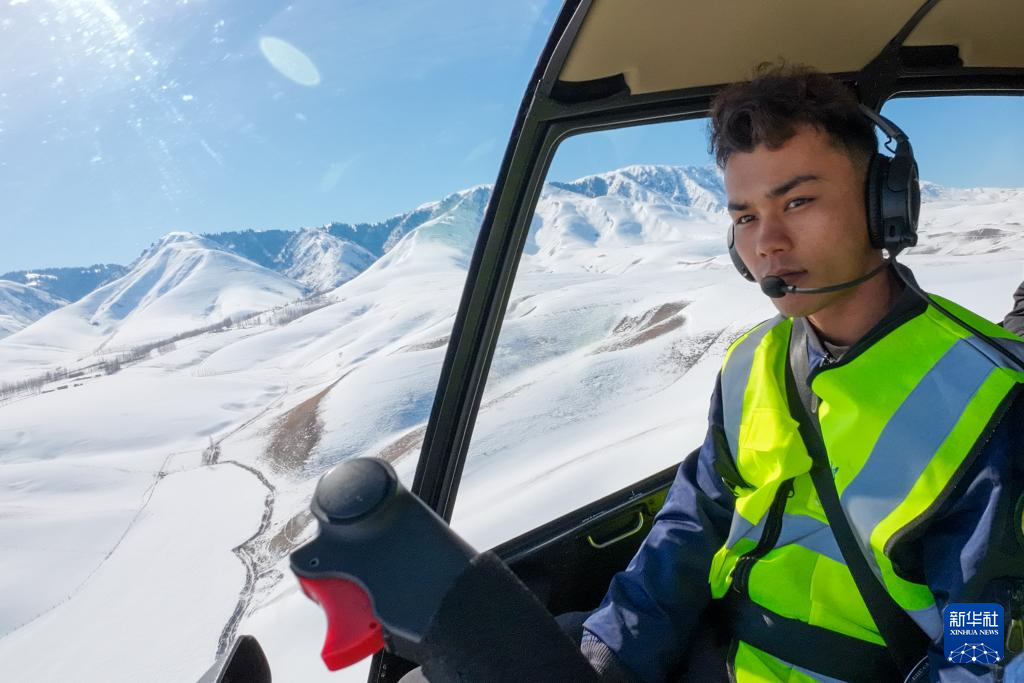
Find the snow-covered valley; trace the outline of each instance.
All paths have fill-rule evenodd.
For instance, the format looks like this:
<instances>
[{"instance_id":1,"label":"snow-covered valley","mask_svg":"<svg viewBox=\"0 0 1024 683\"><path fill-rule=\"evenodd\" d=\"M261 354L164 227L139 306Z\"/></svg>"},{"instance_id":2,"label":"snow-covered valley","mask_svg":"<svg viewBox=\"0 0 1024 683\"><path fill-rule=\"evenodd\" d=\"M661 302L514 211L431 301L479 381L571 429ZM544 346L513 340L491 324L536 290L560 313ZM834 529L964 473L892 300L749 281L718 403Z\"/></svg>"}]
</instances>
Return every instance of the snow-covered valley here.
<instances>
[{"instance_id":1,"label":"snow-covered valley","mask_svg":"<svg viewBox=\"0 0 1024 683\"><path fill-rule=\"evenodd\" d=\"M259 233L205 236L174 232L153 245L121 275L70 303L24 285L0 304L0 386L0 639L0 667L11 680L181 681L198 679L234 635L252 632L266 649L276 681L366 680L359 672L329 674L319 660L325 620L287 571L287 553L313 531L305 511L318 477L335 463L356 456L383 457L410 483L489 187L476 187L365 229L336 227L262 239ZM638 166L545 187L530 232L476 426L453 524L476 547L487 548L676 462L703 437L707 397L728 341L775 310L757 288L737 276L724 249L724 191L714 169ZM925 287L997 321L1010 309L1012 291L1024 277L1024 189L956 189L925 185L920 245L902 257Z\"/></svg>"}]
</instances>

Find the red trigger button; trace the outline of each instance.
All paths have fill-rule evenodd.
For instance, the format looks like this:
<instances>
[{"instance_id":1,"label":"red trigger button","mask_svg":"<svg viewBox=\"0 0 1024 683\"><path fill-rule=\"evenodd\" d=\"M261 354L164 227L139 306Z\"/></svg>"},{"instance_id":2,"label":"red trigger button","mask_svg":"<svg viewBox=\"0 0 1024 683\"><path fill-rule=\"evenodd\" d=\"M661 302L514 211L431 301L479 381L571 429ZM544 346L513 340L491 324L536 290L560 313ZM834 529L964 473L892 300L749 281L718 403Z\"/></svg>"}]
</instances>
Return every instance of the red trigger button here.
<instances>
[{"instance_id":1,"label":"red trigger button","mask_svg":"<svg viewBox=\"0 0 1024 683\"><path fill-rule=\"evenodd\" d=\"M298 580L305 594L324 609L328 622L327 635L321 656L328 668L333 671L349 666L381 650L385 645L381 628L376 618L368 595L359 585L347 580L334 578L311 579L298 576Z\"/></svg>"}]
</instances>

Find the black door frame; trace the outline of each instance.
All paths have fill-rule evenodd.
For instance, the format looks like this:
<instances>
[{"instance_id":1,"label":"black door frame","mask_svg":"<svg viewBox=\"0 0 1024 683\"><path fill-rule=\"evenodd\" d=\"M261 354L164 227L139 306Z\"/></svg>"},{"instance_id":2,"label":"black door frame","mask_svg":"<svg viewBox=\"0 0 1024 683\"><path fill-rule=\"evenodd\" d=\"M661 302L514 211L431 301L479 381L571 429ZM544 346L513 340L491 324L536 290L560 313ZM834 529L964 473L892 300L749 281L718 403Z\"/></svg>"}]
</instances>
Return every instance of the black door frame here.
<instances>
[{"instance_id":1,"label":"black door frame","mask_svg":"<svg viewBox=\"0 0 1024 683\"><path fill-rule=\"evenodd\" d=\"M467 279L453 327L415 474L412 491L446 520L450 519L468 444L501 319L522 246L514 243L523 211L521 206L535 194L538 178L542 178L548 153L543 144L547 130L545 118L536 114L542 90L558 71L578 30L591 0L569 0L561 10L529 83L518 112L468 270Z\"/></svg>"}]
</instances>

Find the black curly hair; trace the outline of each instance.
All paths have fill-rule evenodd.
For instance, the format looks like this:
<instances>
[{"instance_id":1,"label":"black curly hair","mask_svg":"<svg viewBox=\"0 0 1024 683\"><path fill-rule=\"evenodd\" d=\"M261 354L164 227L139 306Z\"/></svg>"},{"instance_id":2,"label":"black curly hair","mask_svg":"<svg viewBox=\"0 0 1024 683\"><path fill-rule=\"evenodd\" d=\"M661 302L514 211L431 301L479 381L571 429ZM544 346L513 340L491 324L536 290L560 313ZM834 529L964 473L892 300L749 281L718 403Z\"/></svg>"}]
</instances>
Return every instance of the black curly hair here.
<instances>
[{"instance_id":1,"label":"black curly hair","mask_svg":"<svg viewBox=\"0 0 1024 683\"><path fill-rule=\"evenodd\" d=\"M761 144L770 149L777 149L795 135L799 124L809 124L825 132L836 146L846 150L854 161L866 170L868 161L877 150L877 142L872 124L862 113L852 92L831 76L804 66L778 65L767 63L759 66L751 80L731 85L721 90L712 101L709 129L709 152L714 153L719 167L724 169L730 156L736 152L749 152Z\"/></svg>"}]
</instances>

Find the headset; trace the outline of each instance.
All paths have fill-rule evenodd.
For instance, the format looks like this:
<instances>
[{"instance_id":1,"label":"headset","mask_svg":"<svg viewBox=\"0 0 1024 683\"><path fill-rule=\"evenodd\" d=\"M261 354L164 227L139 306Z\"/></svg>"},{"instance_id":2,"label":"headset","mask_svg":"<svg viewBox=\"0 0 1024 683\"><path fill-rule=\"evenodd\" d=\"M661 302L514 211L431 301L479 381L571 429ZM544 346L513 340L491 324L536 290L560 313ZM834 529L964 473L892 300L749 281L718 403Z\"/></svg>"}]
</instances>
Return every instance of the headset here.
<instances>
[{"instance_id":1,"label":"headset","mask_svg":"<svg viewBox=\"0 0 1024 683\"><path fill-rule=\"evenodd\" d=\"M799 288L786 284L782 277L772 276L764 277L760 284L763 292L774 299L793 293L823 293L836 291L857 285L873 277L895 263L896 256L905 248L915 246L919 240L917 232L921 201L918 168L908 136L894 123L861 103L860 112L888 137L885 147L894 155L889 157L877 152L872 157L869 164L865 189L865 199L869 240L873 248L887 250L888 256L881 265L856 279L830 286L814 288ZM1024 371L1024 361L999 343L949 312L897 268L892 268L904 284L956 324L974 335ZM728 251L733 264L743 277L752 282L757 280L741 258L735 246L735 225L730 221L727 239Z\"/></svg>"}]
</instances>

